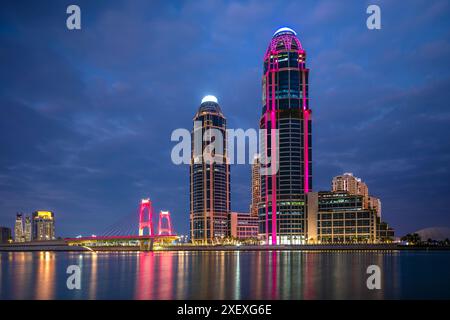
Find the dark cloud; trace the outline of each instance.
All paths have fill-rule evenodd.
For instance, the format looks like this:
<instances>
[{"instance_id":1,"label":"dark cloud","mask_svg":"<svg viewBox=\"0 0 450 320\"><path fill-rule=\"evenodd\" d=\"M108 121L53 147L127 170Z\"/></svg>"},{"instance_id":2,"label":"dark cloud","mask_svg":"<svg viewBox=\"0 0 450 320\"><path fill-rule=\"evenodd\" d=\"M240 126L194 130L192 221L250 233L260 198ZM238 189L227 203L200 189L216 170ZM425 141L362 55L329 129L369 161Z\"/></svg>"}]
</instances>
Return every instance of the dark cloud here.
<instances>
[{"instance_id":1,"label":"dark cloud","mask_svg":"<svg viewBox=\"0 0 450 320\"><path fill-rule=\"evenodd\" d=\"M4 1L0 15L0 224L12 225L15 211L30 212L39 208L55 210L58 220L58 232L63 235L97 233L136 211L139 198L151 196L157 209L169 209L174 214L177 231L188 231L189 185L188 166L174 166L170 161L171 133L176 128L191 128L193 116L203 94L217 94L231 129L257 127L261 109L261 67L263 55L274 29L286 24L297 30L301 41L308 54L308 64L311 69L311 97L314 125L314 189L329 189L331 177L344 171L353 172L369 183L370 192L382 198L384 217L402 233L431 225L450 225L450 216L444 204L445 194L450 191L448 165L450 159L448 93L450 82L448 58L450 43L447 1L374 2L382 7L382 30L369 32L365 25L367 4L360 1L201 1L157 1L78 1L82 11L82 31L70 31L65 28L66 6L72 4L58 1ZM250 167L233 165L232 170L232 205L234 210L247 211L250 199Z\"/></svg>"}]
</instances>

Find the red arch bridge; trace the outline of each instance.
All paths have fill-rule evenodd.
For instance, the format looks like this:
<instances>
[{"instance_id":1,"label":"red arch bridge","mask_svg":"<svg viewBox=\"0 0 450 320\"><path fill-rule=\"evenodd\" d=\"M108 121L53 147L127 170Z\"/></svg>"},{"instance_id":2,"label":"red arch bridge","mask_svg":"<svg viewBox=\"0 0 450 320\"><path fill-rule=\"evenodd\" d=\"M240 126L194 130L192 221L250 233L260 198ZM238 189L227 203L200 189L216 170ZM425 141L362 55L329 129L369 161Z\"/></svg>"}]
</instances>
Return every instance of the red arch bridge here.
<instances>
[{"instance_id":1,"label":"red arch bridge","mask_svg":"<svg viewBox=\"0 0 450 320\"><path fill-rule=\"evenodd\" d=\"M159 213L157 233L155 232L153 223L154 215L152 201L149 199L142 199L139 209L138 221L138 225L133 224L133 217L126 217L123 221L119 221L116 225L112 226L100 235L95 235L84 237L80 236L75 238L65 238L68 245L82 246L87 247L108 247L112 248L125 247L135 247L139 246L140 250L153 250L154 244L161 246L169 244L178 239L178 237L173 231L173 227L169 211L160 211Z\"/></svg>"}]
</instances>

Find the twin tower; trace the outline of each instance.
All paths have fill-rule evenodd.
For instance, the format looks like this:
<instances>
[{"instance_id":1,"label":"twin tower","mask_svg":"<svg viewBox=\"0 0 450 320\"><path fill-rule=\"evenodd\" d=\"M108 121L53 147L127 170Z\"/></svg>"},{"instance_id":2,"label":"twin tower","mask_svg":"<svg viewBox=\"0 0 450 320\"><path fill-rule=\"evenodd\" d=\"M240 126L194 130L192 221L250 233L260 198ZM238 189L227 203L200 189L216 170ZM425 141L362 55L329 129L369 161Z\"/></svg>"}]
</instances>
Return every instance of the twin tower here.
<instances>
[{"instance_id":1,"label":"twin tower","mask_svg":"<svg viewBox=\"0 0 450 320\"><path fill-rule=\"evenodd\" d=\"M289 28L280 28L274 34L264 55L262 85L262 114L259 124L260 129L264 129L263 148L260 152L274 161L278 161L278 170L268 175L259 175L260 194L257 209L259 237L267 244L301 243L305 240L307 233L306 194L311 190L312 184L311 124L308 91L308 80L309 70L305 65L306 55L295 31ZM200 156L192 150L190 170L190 229L192 241L196 243L212 243L230 236L230 214L231 210L230 177L230 167L227 157L226 132L226 120L216 98L212 96L205 96L194 118L202 126L194 126L193 136L198 129L202 135L210 129L218 130L223 133L223 155L214 155L224 158L221 163L201 161Z\"/></svg>"}]
</instances>

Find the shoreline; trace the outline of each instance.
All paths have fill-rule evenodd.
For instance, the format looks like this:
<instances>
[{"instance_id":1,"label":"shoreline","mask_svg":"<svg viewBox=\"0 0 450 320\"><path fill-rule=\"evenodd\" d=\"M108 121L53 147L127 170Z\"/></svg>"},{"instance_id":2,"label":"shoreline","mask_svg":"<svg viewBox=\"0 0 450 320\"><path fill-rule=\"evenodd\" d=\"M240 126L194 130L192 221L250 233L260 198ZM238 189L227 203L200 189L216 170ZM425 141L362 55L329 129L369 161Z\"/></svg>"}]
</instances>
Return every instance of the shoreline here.
<instances>
[{"instance_id":1,"label":"shoreline","mask_svg":"<svg viewBox=\"0 0 450 320\"><path fill-rule=\"evenodd\" d=\"M316 245L279 245L275 246L257 245L226 246L210 245L201 246L183 245L169 246L155 249L154 252L171 251L194 251L198 252L219 251L306 251L450 251L450 246L405 245L391 244L349 244L345 245L339 244L318 244ZM63 241L50 241L43 243L17 243L0 245L0 252L35 252L44 251L67 252L136 252L143 251L137 246L102 246L96 247L74 246L70 246Z\"/></svg>"}]
</instances>

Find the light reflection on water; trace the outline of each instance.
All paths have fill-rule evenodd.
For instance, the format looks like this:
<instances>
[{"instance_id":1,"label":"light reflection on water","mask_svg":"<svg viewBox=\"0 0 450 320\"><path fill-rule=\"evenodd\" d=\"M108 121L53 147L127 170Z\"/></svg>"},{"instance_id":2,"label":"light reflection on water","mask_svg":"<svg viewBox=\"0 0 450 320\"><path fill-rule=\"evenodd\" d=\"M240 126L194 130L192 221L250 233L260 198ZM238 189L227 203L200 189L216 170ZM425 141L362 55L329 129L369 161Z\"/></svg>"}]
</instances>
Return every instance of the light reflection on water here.
<instances>
[{"instance_id":1,"label":"light reflection on water","mask_svg":"<svg viewBox=\"0 0 450 320\"><path fill-rule=\"evenodd\" d=\"M0 278L1 284L0 299L206 299L353 299L450 298L450 252L335 252L267 251L233 251L192 252L181 251L177 252L68 253L62 252L33 252L1 253ZM66 284L67 277L66 268L72 264L80 265L82 272L82 290L68 290ZM374 263L382 269L382 290L368 290L366 284L367 277L366 268Z\"/></svg>"}]
</instances>

